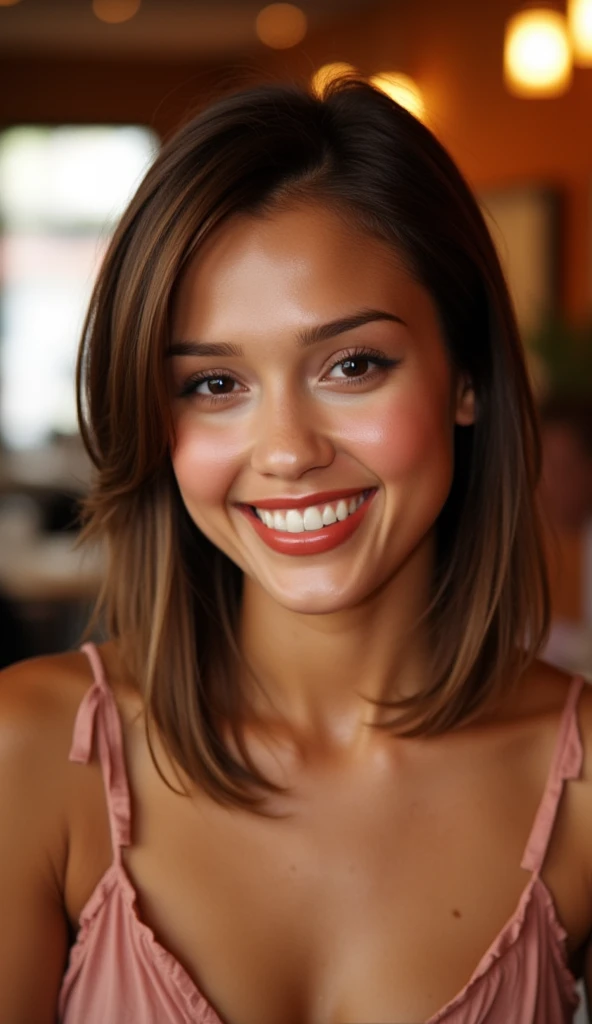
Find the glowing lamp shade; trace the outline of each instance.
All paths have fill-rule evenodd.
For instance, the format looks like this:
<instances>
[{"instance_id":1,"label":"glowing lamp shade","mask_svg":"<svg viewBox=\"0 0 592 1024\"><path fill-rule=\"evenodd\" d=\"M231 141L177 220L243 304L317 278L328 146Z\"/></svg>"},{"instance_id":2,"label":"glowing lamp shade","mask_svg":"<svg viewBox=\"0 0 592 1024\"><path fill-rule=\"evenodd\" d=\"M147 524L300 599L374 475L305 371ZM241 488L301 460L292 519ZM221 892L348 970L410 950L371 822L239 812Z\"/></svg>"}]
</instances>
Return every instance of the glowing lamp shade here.
<instances>
[{"instance_id":1,"label":"glowing lamp shade","mask_svg":"<svg viewBox=\"0 0 592 1024\"><path fill-rule=\"evenodd\" d=\"M370 80L372 84L409 111L419 119L423 119L425 115L425 105L421 91L416 82L408 75L397 72L385 72L373 76Z\"/></svg>"},{"instance_id":2,"label":"glowing lamp shade","mask_svg":"<svg viewBox=\"0 0 592 1024\"><path fill-rule=\"evenodd\" d=\"M572 75L572 58L565 16L553 10L544 8L536 9L532 8L517 13L507 22L504 44L504 75L507 88L517 96L542 98L562 95L570 87Z\"/></svg>"},{"instance_id":3,"label":"glowing lamp shade","mask_svg":"<svg viewBox=\"0 0 592 1024\"><path fill-rule=\"evenodd\" d=\"M568 23L575 63L581 66L592 66L592 0L568 0Z\"/></svg>"},{"instance_id":4,"label":"glowing lamp shade","mask_svg":"<svg viewBox=\"0 0 592 1024\"><path fill-rule=\"evenodd\" d=\"M93 0L92 5L93 12L98 19L109 24L118 24L130 20L138 11L140 7L140 0Z\"/></svg>"},{"instance_id":5,"label":"glowing lamp shade","mask_svg":"<svg viewBox=\"0 0 592 1024\"><path fill-rule=\"evenodd\" d=\"M292 3L272 3L261 9L256 20L256 31L259 38L264 44L273 49L285 49L295 46L304 39L307 29L307 18L303 11Z\"/></svg>"},{"instance_id":6,"label":"glowing lamp shade","mask_svg":"<svg viewBox=\"0 0 592 1024\"><path fill-rule=\"evenodd\" d=\"M343 76L350 74L355 74L355 68L346 62L334 62L323 65L316 71L311 80L311 87L313 92L321 98L330 84Z\"/></svg>"},{"instance_id":7,"label":"glowing lamp shade","mask_svg":"<svg viewBox=\"0 0 592 1024\"><path fill-rule=\"evenodd\" d=\"M20 2L20 0L0 0L0 7L6 7L13 6Z\"/></svg>"}]
</instances>

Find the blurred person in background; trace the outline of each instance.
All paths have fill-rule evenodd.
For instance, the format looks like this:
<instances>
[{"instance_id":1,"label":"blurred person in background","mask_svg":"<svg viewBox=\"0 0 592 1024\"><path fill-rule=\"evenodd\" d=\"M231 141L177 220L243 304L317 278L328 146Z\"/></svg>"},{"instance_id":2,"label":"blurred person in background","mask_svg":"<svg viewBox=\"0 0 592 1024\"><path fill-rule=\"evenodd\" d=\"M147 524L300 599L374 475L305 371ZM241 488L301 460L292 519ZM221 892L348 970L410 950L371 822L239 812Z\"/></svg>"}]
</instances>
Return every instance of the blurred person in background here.
<instances>
[{"instance_id":1,"label":"blurred person in background","mask_svg":"<svg viewBox=\"0 0 592 1024\"><path fill-rule=\"evenodd\" d=\"M552 627L544 655L548 660L569 670L582 672L592 677L592 400L565 397L548 399L543 405L541 411L543 452L543 472L540 491L546 527L545 539L548 563L552 614Z\"/></svg>"}]
</instances>

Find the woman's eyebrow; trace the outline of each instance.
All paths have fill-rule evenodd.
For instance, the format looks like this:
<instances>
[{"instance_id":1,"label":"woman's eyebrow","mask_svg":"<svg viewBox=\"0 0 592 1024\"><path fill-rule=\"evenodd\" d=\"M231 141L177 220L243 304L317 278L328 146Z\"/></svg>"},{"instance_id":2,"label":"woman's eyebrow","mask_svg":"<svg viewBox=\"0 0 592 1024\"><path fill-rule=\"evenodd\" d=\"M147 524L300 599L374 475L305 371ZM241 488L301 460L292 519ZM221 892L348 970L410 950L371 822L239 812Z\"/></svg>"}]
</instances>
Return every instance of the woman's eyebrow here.
<instances>
[{"instance_id":1,"label":"woman's eyebrow","mask_svg":"<svg viewBox=\"0 0 592 1024\"><path fill-rule=\"evenodd\" d=\"M297 341L299 347L306 348L375 321L390 321L406 326L405 321L393 314L383 310L373 309L364 309L319 325L307 327L298 332ZM194 340L178 340L171 342L166 356L242 357L243 353L241 346L229 343L211 343Z\"/></svg>"}]
</instances>

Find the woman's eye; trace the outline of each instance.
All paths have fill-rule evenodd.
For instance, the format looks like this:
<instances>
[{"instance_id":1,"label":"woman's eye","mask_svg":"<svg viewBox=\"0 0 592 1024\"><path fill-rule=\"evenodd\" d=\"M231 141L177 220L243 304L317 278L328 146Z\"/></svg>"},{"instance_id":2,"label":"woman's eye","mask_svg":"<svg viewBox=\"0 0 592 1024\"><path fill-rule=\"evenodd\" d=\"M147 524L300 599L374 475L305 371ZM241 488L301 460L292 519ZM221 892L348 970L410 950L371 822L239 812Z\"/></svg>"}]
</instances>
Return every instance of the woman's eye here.
<instances>
[{"instance_id":1,"label":"woman's eye","mask_svg":"<svg viewBox=\"0 0 592 1024\"><path fill-rule=\"evenodd\" d=\"M202 398L214 398L219 397L223 398L232 395L236 381L232 377L221 374L215 374L210 376L194 378L188 381L183 394L190 395L196 395Z\"/></svg>"},{"instance_id":2,"label":"woman's eye","mask_svg":"<svg viewBox=\"0 0 592 1024\"><path fill-rule=\"evenodd\" d=\"M368 371L371 361L368 357L351 357L341 361L334 369L340 368L346 377L357 377L365 375Z\"/></svg>"},{"instance_id":3,"label":"woman's eye","mask_svg":"<svg viewBox=\"0 0 592 1024\"><path fill-rule=\"evenodd\" d=\"M328 379L349 381L353 384L357 383L361 384L385 373L399 364L400 360L391 359L378 353L374 354L361 352L349 354L334 365L328 375ZM334 371L340 371L337 375Z\"/></svg>"},{"instance_id":4,"label":"woman's eye","mask_svg":"<svg viewBox=\"0 0 592 1024\"><path fill-rule=\"evenodd\" d=\"M391 368L397 366L400 360L390 359L378 353L351 352L333 365L323 380L349 382L352 386L365 384L386 373ZM181 397L191 397L210 404L221 404L237 396L241 391L239 383L235 378L227 373L201 372L188 379L181 389Z\"/></svg>"},{"instance_id":5,"label":"woman's eye","mask_svg":"<svg viewBox=\"0 0 592 1024\"><path fill-rule=\"evenodd\" d=\"M208 378L204 381L201 382L199 386L205 384L210 391L210 393L215 395L222 394L226 394L232 391L235 382L229 377L217 376Z\"/></svg>"}]
</instances>

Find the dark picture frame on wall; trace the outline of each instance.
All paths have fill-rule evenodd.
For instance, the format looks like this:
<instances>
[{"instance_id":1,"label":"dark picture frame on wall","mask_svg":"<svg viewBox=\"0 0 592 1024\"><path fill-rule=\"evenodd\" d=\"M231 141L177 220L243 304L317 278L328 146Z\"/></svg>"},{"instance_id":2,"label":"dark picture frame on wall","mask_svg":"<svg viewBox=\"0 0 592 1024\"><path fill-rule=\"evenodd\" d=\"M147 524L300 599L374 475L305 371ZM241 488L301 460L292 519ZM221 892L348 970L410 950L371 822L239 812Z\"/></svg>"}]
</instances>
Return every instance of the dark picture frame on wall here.
<instances>
[{"instance_id":1,"label":"dark picture frame on wall","mask_svg":"<svg viewBox=\"0 0 592 1024\"><path fill-rule=\"evenodd\" d=\"M498 251L513 300L522 337L526 341L548 321L557 315L559 308L559 273L561 204L559 191L546 185L536 184L519 184L506 187L478 191L477 196Z\"/></svg>"}]
</instances>

